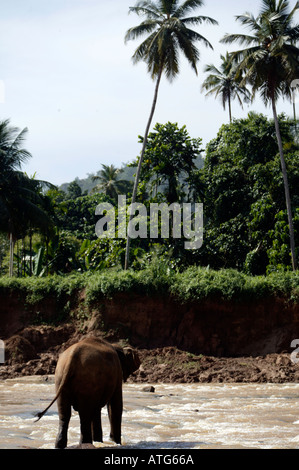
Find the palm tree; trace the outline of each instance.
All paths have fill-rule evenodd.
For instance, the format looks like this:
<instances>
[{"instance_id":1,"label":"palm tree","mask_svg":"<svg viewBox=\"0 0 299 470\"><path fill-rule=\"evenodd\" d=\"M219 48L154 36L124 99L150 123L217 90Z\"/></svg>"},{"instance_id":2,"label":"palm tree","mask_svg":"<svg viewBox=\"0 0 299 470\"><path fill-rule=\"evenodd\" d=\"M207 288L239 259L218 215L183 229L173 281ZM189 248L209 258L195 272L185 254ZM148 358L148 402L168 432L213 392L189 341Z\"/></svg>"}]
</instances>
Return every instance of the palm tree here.
<instances>
[{"instance_id":1,"label":"palm tree","mask_svg":"<svg viewBox=\"0 0 299 470\"><path fill-rule=\"evenodd\" d=\"M141 168L148 135L156 106L159 88L163 72L168 80L172 81L179 73L179 52L182 51L193 70L197 73L197 66L200 56L199 51L195 45L196 41L202 43L206 46L212 48L210 42L199 33L189 28L189 26L196 26L203 23L218 24L214 19L204 16L184 16L197 8L203 6L204 2L200 0L184 0L181 5L177 0L145 0L139 2L129 10L144 18L140 25L131 28L126 32L125 41L134 40L146 35L146 39L138 46L133 56L133 62L137 63L141 61L145 62L152 79L156 81L153 101L145 132L142 148L137 168L131 204L135 203ZM127 240L125 264L127 270L129 263L129 254L130 238L128 234Z\"/></svg>"},{"instance_id":2,"label":"palm tree","mask_svg":"<svg viewBox=\"0 0 299 470\"><path fill-rule=\"evenodd\" d=\"M225 56L220 55L222 62L219 70L214 65L210 64L205 67L205 72L210 73L202 85L202 90L207 90L206 96L214 94L217 99L218 95L221 99L224 110L226 109L226 104L228 104L230 122L232 121L231 100L237 98L241 106L243 107L243 101L248 102L250 101L250 91L244 86L240 85L241 78L236 79L236 65L233 61L232 62L228 51Z\"/></svg>"},{"instance_id":3,"label":"palm tree","mask_svg":"<svg viewBox=\"0 0 299 470\"><path fill-rule=\"evenodd\" d=\"M42 188L46 186L51 186L50 183L45 182L31 178L21 171L21 165L31 157L30 153L22 147L24 141L27 133L26 127L20 132L18 128L11 127L9 120L0 122L0 231L9 235L10 243L10 261L9 274L13 275L13 261L14 245L16 240L23 237L28 229L34 228L38 227L44 229L49 225L49 219L48 215L43 208L43 199Z\"/></svg>"},{"instance_id":4,"label":"palm tree","mask_svg":"<svg viewBox=\"0 0 299 470\"><path fill-rule=\"evenodd\" d=\"M101 191L103 192L112 199L117 200L118 195L129 190L130 182L126 180L119 179L119 174L121 174L123 170L117 168L113 165L106 165L102 164L102 168L98 175L92 176L92 181L99 181L99 182L94 189L96 191Z\"/></svg>"},{"instance_id":5,"label":"palm tree","mask_svg":"<svg viewBox=\"0 0 299 470\"><path fill-rule=\"evenodd\" d=\"M0 122L0 230L9 234L10 244L10 261L9 274L12 275L12 267L14 240L13 234L14 230L14 226L12 214L12 207L9 195L14 187L13 180L16 173L20 168L22 163L32 156L25 149L20 148L27 132L26 128L19 132L19 129L10 126L9 120L4 121Z\"/></svg>"},{"instance_id":6,"label":"palm tree","mask_svg":"<svg viewBox=\"0 0 299 470\"><path fill-rule=\"evenodd\" d=\"M236 41L247 46L247 48L233 52L231 58L238 63L238 70L237 75L242 75L241 85L248 83L252 86L253 98L258 91L265 104L272 106L282 170L289 227L291 255L293 270L297 268L292 211L287 172L276 106L277 99L281 96L291 98L292 94L291 85L298 69L299 50L296 46L299 36L299 24L293 25L294 14L299 10L299 1L291 11L288 0L262 0L262 8L256 19L250 12L236 17L241 24L250 28L252 34L227 34L221 41L230 44Z\"/></svg>"}]
</instances>

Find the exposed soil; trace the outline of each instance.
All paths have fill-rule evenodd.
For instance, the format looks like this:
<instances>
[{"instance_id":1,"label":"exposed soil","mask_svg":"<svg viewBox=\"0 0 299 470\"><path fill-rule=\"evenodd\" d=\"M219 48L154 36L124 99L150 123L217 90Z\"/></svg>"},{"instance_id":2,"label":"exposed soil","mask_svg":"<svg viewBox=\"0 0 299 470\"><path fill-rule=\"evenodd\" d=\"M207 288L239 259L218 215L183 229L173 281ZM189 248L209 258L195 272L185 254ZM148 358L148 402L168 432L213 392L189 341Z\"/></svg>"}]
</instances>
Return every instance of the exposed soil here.
<instances>
[{"instance_id":1,"label":"exposed soil","mask_svg":"<svg viewBox=\"0 0 299 470\"><path fill-rule=\"evenodd\" d=\"M150 351L146 350L140 351L140 355L142 364L139 370L133 378L134 382L158 383L156 382L170 383L260 383L264 382L273 383L278 383L295 382L299 381L299 368L291 362L290 354L270 354L265 356L251 357L225 358L220 358L208 356L196 356L170 347Z\"/></svg>"},{"instance_id":2,"label":"exposed soil","mask_svg":"<svg viewBox=\"0 0 299 470\"><path fill-rule=\"evenodd\" d=\"M218 357L203 355L195 355L171 346L154 349L138 349L141 361L141 368L127 381L146 384L165 383L217 383L221 382L240 383L282 383L299 381L299 365L293 363L289 352L254 357L250 356L236 357ZM54 328L49 326L27 327L5 341L5 364L0 366L0 379L14 378L19 376L32 375L50 375L54 374L57 361L59 354L69 346L87 335L77 330L72 324ZM92 334L105 337L108 341L116 342L121 340L113 330L104 335L99 331L93 331Z\"/></svg>"}]
</instances>

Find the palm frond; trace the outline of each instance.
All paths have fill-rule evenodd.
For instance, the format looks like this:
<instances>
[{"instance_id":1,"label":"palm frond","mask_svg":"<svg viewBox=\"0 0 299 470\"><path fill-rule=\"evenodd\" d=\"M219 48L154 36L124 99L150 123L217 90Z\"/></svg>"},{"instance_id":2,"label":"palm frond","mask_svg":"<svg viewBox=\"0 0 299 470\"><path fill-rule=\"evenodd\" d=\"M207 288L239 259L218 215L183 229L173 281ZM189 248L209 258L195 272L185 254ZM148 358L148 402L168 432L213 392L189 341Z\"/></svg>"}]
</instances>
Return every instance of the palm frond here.
<instances>
[{"instance_id":1,"label":"palm frond","mask_svg":"<svg viewBox=\"0 0 299 470\"><path fill-rule=\"evenodd\" d=\"M226 35L221 42L228 43L238 42L250 47L232 53L232 57L238 62L239 71L242 71L243 81L251 84L254 94L259 91L261 96L265 103L271 99L276 98L281 95L290 96L289 85L292 79L296 78L299 68L298 66L299 50L296 46L299 36L299 25L293 25L292 22L295 12L299 10L299 2L296 2L294 8L290 11L288 0L263 0L261 10L259 15L256 20L252 15L247 13L237 17L241 24L250 27L253 33L251 36L236 34Z\"/></svg>"},{"instance_id":2,"label":"palm frond","mask_svg":"<svg viewBox=\"0 0 299 470\"><path fill-rule=\"evenodd\" d=\"M204 23L217 24L216 21L209 17L203 16L183 18L183 14L191 11L203 4L202 0L186 0L180 6L178 0L157 0L156 3L144 1L138 2L135 7L129 9L140 15L145 15L146 19L139 25L128 30L125 36L125 41L136 39L141 36L147 34L148 36L137 48L132 57L134 64L142 60L146 62L148 71L153 79L159 74L162 68L167 78L171 81L179 72L179 52L181 51L193 69L197 74L197 63L200 58L199 50L195 45L196 42L201 42L207 47L212 48L211 43L207 39L197 32L189 28L188 25L196 25Z\"/></svg>"},{"instance_id":3,"label":"palm frond","mask_svg":"<svg viewBox=\"0 0 299 470\"><path fill-rule=\"evenodd\" d=\"M155 3L149 0L144 0L146 1L138 1L134 7L130 7L129 9L129 13L135 13L139 16L145 16L150 19L161 19L162 15Z\"/></svg>"},{"instance_id":4,"label":"palm frond","mask_svg":"<svg viewBox=\"0 0 299 470\"><path fill-rule=\"evenodd\" d=\"M295 14L299 9L299 1L297 1L295 5L291 11L287 16L286 21L287 24L291 24L292 21Z\"/></svg>"},{"instance_id":5,"label":"palm frond","mask_svg":"<svg viewBox=\"0 0 299 470\"><path fill-rule=\"evenodd\" d=\"M189 29L186 28L186 34L190 41L194 42L200 42L204 44L207 47L213 50L213 47L209 40L207 39L199 33L193 30Z\"/></svg>"},{"instance_id":6,"label":"palm frond","mask_svg":"<svg viewBox=\"0 0 299 470\"><path fill-rule=\"evenodd\" d=\"M173 15L174 11L175 11L177 6L178 0L159 0L158 5L159 3L159 8L164 15L168 16L168 17Z\"/></svg>"},{"instance_id":7,"label":"palm frond","mask_svg":"<svg viewBox=\"0 0 299 470\"><path fill-rule=\"evenodd\" d=\"M231 103L231 100L237 98L241 106L243 107L243 102L241 96L245 102L249 101L251 97L249 90L245 86L245 84L241 84L241 77L238 76L236 72L237 70L235 61L228 52L225 56L221 55L221 64L220 69L211 64L206 66L204 71L209 74L202 85L202 91L206 91L206 96L215 95L215 98L220 98L225 111L226 105ZM231 111L230 116L231 118Z\"/></svg>"},{"instance_id":8,"label":"palm frond","mask_svg":"<svg viewBox=\"0 0 299 470\"><path fill-rule=\"evenodd\" d=\"M173 14L173 16L174 16L181 19L184 16L197 8L202 7L204 3L203 0L185 0L183 4L179 6Z\"/></svg>"},{"instance_id":9,"label":"palm frond","mask_svg":"<svg viewBox=\"0 0 299 470\"><path fill-rule=\"evenodd\" d=\"M0 123L0 158L2 161L0 165L5 165L7 170L9 169L13 170L21 167L22 163L26 162L31 156L30 152L23 148L22 146L25 140L28 130L26 128L21 131L18 128L10 126L10 120L5 120Z\"/></svg>"},{"instance_id":10,"label":"palm frond","mask_svg":"<svg viewBox=\"0 0 299 470\"><path fill-rule=\"evenodd\" d=\"M181 21L183 24L188 25L200 25L204 23L214 25L218 25L218 22L212 18L211 17L203 16L195 16L197 17L192 17L182 18Z\"/></svg>"},{"instance_id":11,"label":"palm frond","mask_svg":"<svg viewBox=\"0 0 299 470\"><path fill-rule=\"evenodd\" d=\"M148 58L149 52L151 49L153 54L153 52L154 47L155 43L155 39L157 38L158 34L159 33L155 32L154 33L144 40L137 48L134 53L132 58L134 63L136 63L142 60L143 61L148 62Z\"/></svg>"},{"instance_id":12,"label":"palm frond","mask_svg":"<svg viewBox=\"0 0 299 470\"><path fill-rule=\"evenodd\" d=\"M220 41L222 43L227 44L231 44L234 42L238 42L241 46L242 44L249 45L259 42L255 36L246 35L242 34L226 34Z\"/></svg>"},{"instance_id":13,"label":"palm frond","mask_svg":"<svg viewBox=\"0 0 299 470\"><path fill-rule=\"evenodd\" d=\"M251 13L247 12L245 14L236 16L236 20L240 22L243 25L248 27L257 33L261 31L261 27L258 21Z\"/></svg>"},{"instance_id":14,"label":"palm frond","mask_svg":"<svg viewBox=\"0 0 299 470\"><path fill-rule=\"evenodd\" d=\"M134 40L139 38L139 37L151 32L155 30L161 24L156 21L157 20L152 20L148 19L140 24L140 25L130 28L126 33L125 38L125 42L127 42L130 40Z\"/></svg>"},{"instance_id":15,"label":"palm frond","mask_svg":"<svg viewBox=\"0 0 299 470\"><path fill-rule=\"evenodd\" d=\"M215 65L211 64L205 65L204 72L212 74L215 76L218 76L220 79L222 76L221 72Z\"/></svg>"}]
</instances>

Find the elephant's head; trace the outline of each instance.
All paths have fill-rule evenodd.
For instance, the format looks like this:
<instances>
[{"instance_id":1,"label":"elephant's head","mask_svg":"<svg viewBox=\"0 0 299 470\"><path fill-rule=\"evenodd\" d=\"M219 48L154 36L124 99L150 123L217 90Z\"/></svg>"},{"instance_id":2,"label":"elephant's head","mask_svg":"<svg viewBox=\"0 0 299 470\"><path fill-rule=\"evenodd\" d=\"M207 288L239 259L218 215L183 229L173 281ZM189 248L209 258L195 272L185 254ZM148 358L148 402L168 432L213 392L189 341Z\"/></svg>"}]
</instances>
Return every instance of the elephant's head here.
<instances>
[{"instance_id":1,"label":"elephant's head","mask_svg":"<svg viewBox=\"0 0 299 470\"><path fill-rule=\"evenodd\" d=\"M123 374L123 378L124 382L126 382L129 376L138 369L141 363L137 352L133 348L129 347L125 347L123 348L119 346L115 345L114 346L114 347L117 353L121 363Z\"/></svg>"}]
</instances>

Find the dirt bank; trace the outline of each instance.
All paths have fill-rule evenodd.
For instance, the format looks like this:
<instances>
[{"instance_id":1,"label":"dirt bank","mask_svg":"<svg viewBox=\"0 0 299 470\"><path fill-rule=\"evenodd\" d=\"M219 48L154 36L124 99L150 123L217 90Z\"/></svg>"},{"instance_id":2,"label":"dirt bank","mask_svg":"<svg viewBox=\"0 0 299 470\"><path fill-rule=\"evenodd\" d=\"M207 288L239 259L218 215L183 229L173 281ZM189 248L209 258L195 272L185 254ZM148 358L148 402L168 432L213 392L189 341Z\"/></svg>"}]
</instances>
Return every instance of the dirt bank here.
<instances>
[{"instance_id":1,"label":"dirt bank","mask_svg":"<svg viewBox=\"0 0 299 470\"><path fill-rule=\"evenodd\" d=\"M299 382L299 365L294 364L291 360L291 351L256 356L228 357L219 357L190 353L173 346L151 349L138 348L142 364L140 368L128 381L147 384L164 383L208 383L217 382L260 383L267 382L276 383ZM0 366L0 379L10 378L27 375L53 375L59 354L70 345L87 335L95 335L103 337L112 342L125 342L114 330L104 333L98 330L81 332L72 323L57 327L43 326L33 326L27 327L5 340L5 364Z\"/></svg>"},{"instance_id":2,"label":"dirt bank","mask_svg":"<svg viewBox=\"0 0 299 470\"><path fill-rule=\"evenodd\" d=\"M283 352L289 352L291 343L294 339L299 338L299 303L292 303L288 299L276 297L265 297L242 301L211 298L195 302L181 303L170 295L149 296L138 294L117 293L112 298L104 297L91 304L86 303L86 293L84 289L73 296L66 295L62 300L50 295L39 295L34 303L28 293L13 290L9 293L0 293L0 340L6 340L33 325L60 325L64 322L74 323L77 331L94 331L113 332L120 338L127 338L133 346L143 350L172 347L198 355L217 357L263 356ZM60 330L51 336L53 341L48 340L48 347L52 347L56 336L64 333ZM35 343L37 338L30 338L31 344ZM67 340L59 336L60 343Z\"/></svg>"}]
</instances>

